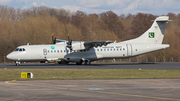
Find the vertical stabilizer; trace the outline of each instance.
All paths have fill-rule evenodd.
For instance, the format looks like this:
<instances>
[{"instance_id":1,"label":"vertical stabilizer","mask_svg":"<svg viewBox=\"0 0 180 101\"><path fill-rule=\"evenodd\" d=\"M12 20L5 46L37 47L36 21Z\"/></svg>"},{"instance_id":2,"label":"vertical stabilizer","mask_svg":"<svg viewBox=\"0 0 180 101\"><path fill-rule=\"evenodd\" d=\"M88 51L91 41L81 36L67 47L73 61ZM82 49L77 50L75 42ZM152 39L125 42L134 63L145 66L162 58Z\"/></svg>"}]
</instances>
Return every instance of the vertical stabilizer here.
<instances>
[{"instance_id":1,"label":"vertical stabilizer","mask_svg":"<svg viewBox=\"0 0 180 101\"><path fill-rule=\"evenodd\" d=\"M143 43L158 44L162 44L163 39L165 31L169 17L167 16L161 16L157 18L156 18L153 23L151 27L144 33L139 37L131 40L128 40L120 43Z\"/></svg>"}]
</instances>

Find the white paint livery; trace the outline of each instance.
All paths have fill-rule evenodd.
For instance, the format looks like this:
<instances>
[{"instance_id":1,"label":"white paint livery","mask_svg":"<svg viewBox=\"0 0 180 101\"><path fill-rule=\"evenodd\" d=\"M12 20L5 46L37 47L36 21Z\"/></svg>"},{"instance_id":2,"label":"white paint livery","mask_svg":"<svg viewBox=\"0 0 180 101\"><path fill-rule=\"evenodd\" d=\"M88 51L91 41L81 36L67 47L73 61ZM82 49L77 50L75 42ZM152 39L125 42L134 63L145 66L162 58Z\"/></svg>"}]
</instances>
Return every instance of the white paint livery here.
<instances>
[{"instance_id":1,"label":"white paint livery","mask_svg":"<svg viewBox=\"0 0 180 101\"><path fill-rule=\"evenodd\" d=\"M167 48L170 46L167 44L162 44L164 34L169 17L167 16L162 16L155 19L151 27L143 34L140 37L122 42L114 43L110 41L87 42L73 42L72 45L72 50L70 50L67 46L66 42L60 42L56 44L42 45L27 45L19 46L16 51L14 51L7 55L7 58L11 60L16 61L17 65L21 62L32 61L44 61L59 60L63 60L66 62L75 62L80 65L84 62L86 63L84 64L90 64L91 61L94 61L100 59L114 59L119 58L119 59L123 58L127 58L139 55L146 53L163 49Z\"/></svg>"}]
</instances>

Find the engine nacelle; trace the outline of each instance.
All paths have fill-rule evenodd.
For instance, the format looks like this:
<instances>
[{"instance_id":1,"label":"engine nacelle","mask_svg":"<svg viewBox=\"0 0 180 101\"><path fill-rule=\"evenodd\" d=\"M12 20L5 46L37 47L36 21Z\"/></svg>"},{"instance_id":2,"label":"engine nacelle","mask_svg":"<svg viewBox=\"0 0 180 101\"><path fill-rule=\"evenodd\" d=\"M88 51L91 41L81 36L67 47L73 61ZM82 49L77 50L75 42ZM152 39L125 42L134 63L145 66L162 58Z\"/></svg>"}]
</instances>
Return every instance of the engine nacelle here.
<instances>
[{"instance_id":1,"label":"engine nacelle","mask_svg":"<svg viewBox=\"0 0 180 101\"><path fill-rule=\"evenodd\" d=\"M79 42L77 43L73 43L72 46L72 50L84 50L85 49L84 42Z\"/></svg>"}]
</instances>

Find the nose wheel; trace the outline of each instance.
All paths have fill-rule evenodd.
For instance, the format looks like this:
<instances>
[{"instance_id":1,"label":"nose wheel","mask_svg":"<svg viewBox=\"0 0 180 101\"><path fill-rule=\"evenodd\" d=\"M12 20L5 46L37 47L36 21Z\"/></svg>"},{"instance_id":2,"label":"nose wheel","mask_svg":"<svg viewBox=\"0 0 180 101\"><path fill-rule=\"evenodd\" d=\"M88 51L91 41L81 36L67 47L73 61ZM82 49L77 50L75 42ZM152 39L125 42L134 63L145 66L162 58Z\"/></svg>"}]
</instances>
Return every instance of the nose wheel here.
<instances>
[{"instance_id":1,"label":"nose wheel","mask_svg":"<svg viewBox=\"0 0 180 101\"><path fill-rule=\"evenodd\" d=\"M16 66L19 66L20 64L20 62L18 61L16 61Z\"/></svg>"}]
</instances>

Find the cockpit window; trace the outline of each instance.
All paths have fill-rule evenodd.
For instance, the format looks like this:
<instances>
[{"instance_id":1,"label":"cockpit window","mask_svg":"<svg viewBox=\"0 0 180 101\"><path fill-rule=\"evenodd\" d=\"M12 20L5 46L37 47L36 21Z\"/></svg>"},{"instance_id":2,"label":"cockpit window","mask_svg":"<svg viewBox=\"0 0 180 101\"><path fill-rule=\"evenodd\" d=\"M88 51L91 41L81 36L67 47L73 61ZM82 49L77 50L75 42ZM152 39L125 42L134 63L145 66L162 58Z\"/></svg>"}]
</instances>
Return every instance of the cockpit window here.
<instances>
[{"instance_id":1,"label":"cockpit window","mask_svg":"<svg viewBox=\"0 0 180 101\"><path fill-rule=\"evenodd\" d=\"M20 51L22 51L21 47L19 50Z\"/></svg>"},{"instance_id":2,"label":"cockpit window","mask_svg":"<svg viewBox=\"0 0 180 101\"><path fill-rule=\"evenodd\" d=\"M20 48L16 48L15 51L18 51L19 49Z\"/></svg>"},{"instance_id":3,"label":"cockpit window","mask_svg":"<svg viewBox=\"0 0 180 101\"><path fill-rule=\"evenodd\" d=\"M25 49L23 48L17 48L13 51L25 51Z\"/></svg>"}]
</instances>

